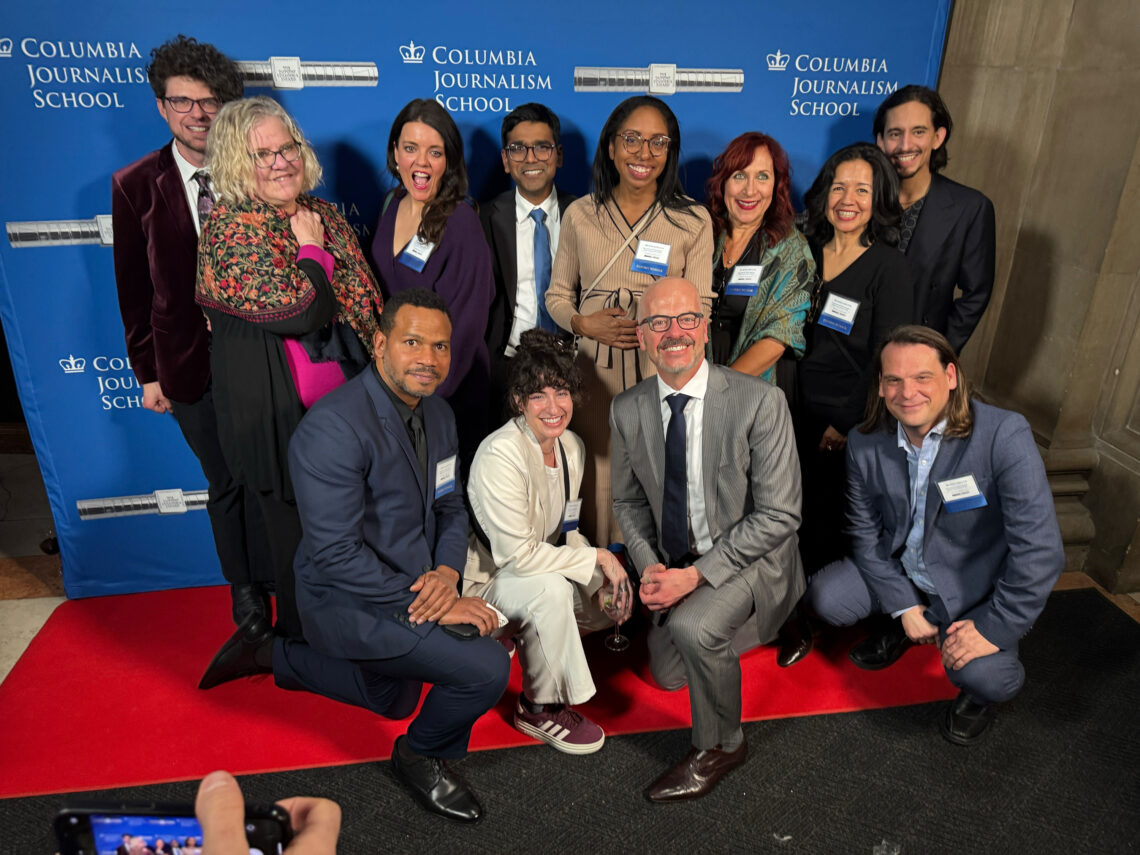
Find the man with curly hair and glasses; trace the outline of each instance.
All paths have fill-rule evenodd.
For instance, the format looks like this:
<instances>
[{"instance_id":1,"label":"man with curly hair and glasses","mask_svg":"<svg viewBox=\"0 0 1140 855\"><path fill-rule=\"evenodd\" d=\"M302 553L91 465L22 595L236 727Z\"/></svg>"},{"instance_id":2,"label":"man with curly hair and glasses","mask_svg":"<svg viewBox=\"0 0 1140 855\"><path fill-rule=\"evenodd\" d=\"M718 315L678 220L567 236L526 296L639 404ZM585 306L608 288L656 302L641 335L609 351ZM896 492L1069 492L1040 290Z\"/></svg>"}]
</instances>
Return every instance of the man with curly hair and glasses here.
<instances>
[{"instance_id":1,"label":"man with curly hair and glasses","mask_svg":"<svg viewBox=\"0 0 1140 855\"><path fill-rule=\"evenodd\" d=\"M263 580L272 578L266 545L246 543L246 517L251 505L233 479L219 446L209 364L209 332L203 314L194 301L198 236L216 198L204 164L207 134L222 103L241 98L244 84L236 64L211 45L180 35L152 50L148 72L158 112L173 136L164 146L115 172L111 181L115 273L129 359L143 394L143 407L157 414L173 414L190 448L199 459L209 487L208 510L222 572L231 585L235 625L254 613L265 614L268 599Z\"/></svg>"}]
</instances>

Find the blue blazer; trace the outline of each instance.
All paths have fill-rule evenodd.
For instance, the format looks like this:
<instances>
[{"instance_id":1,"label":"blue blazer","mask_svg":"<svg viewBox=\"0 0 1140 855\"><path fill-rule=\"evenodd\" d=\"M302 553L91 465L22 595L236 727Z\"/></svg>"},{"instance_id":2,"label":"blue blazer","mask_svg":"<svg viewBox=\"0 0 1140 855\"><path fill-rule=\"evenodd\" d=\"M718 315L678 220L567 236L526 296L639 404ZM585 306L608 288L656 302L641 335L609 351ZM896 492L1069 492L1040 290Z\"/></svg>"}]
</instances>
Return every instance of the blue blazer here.
<instances>
[{"instance_id":1,"label":"blue blazer","mask_svg":"<svg viewBox=\"0 0 1140 855\"><path fill-rule=\"evenodd\" d=\"M428 443L428 480L424 481L405 426L371 366L325 396L304 416L290 442L289 461L303 533L295 560L297 602L306 639L313 648L332 657L354 659L389 658L406 653L436 626L433 622L410 627L398 621L414 598L409 588L419 575L443 563L462 574L467 552L468 523L457 466L453 490L435 499L435 467L458 452L454 415L446 402L433 396L421 400Z\"/></svg>"},{"instance_id":2,"label":"blue blazer","mask_svg":"<svg viewBox=\"0 0 1140 855\"><path fill-rule=\"evenodd\" d=\"M932 469L926 497L923 560L942 602L933 606L932 622L944 628L952 621L970 618L984 637L1000 649L1012 649L1037 619L1065 562L1051 491L1029 424L1021 415L973 401L974 428L967 438L944 438ZM855 563L885 613L907 608L925 600L902 568L901 557L910 528L908 463L894 430L864 434L854 429L848 436L848 518ZM986 506L951 513L944 506L937 482L972 474L987 502Z\"/></svg>"}]
</instances>

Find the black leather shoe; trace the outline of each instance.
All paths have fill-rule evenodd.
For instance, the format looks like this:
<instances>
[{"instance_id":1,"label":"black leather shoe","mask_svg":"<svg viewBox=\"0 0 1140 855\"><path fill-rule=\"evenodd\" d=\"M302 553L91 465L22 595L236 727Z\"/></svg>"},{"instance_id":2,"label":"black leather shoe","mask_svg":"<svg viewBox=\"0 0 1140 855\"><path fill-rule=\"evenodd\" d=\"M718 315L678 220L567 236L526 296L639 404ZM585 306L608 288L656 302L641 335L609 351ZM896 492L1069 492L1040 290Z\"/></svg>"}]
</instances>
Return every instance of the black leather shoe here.
<instances>
[{"instance_id":1,"label":"black leather shoe","mask_svg":"<svg viewBox=\"0 0 1140 855\"><path fill-rule=\"evenodd\" d=\"M201 678L198 688L205 690L232 680L272 672L272 646L274 638L271 625L265 617L254 614L248 616L215 655Z\"/></svg>"},{"instance_id":2,"label":"black leather shoe","mask_svg":"<svg viewBox=\"0 0 1140 855\"><path fill-rule=\"evenodd\" d=\"M698 798L709 793L725 775L743 763L747 755L747 743L743 740L738 748L730 752L717 749L701 749L691 748L685 758L658 778L647 790L647 797L653 802L667 802Z\"/></svg>"},{"instance_id":3,"label":"black leather shoe","mask_svg":"<svg viewBox=\"0 0 1140 855\"><path fill-rule=\"evenodd\" d=\"M972 700L963 690L956 698L948 704L939 724L941 734L949 741L958 745L968 746L978 741L984 734L993 720L995 705L978 703Z\"/></svg>"},{"instance_id":4,"label":"black leather shoe","mask_svg":"<svg viewBox=\"0 0 1140 855\"><path fill-rule=\"evenodd\" d=\"M797 605L793 611L779 631L778 636L779 647L777 655L777 663L779 667L784 668L790 667L803 659L812 651L814 642L811 627L806 617Z\"/></svg>"},{"instance_id":5,"label":"black leather shoe","mask_svg":"<svg viewBox=\"0 0 1140 855\"><path fill-rule=\"evenodd\" d=\"M888 626L873 632L869 637L855 646L849 653L850 660L861 669L874 671L884 669L896 662L913 643L906 635L899 620L891 620Z\"/></svg>"},{"instance_id":6,"label":"black leather shoe","mask_svg":"<svg viewBox=\"0 0 1140 855\"><path fill-rule=\"evenodd\" d=\"M235 626L240 627L245 620L252 615L268 619L270 614L269 607L269 596L262 586L254 583L231 584L232 615Z\"/></svg>"},{"instance_id":7,"label":"black leather shoe","mask_svg":"<svg viewBox=\"0 0 1140 855\"><path fill-rule=\"evenodd\" d=\"M453 820L473 823L481 818L483 809L465 781L450 769L442 759L417 755L410 761L402 755L401 750L413 753L403 747L406 738L402 736L397 739L393 749L391 763L397 778L404 784L419 803L427 810Z\"/></svg>"}]
</instances>

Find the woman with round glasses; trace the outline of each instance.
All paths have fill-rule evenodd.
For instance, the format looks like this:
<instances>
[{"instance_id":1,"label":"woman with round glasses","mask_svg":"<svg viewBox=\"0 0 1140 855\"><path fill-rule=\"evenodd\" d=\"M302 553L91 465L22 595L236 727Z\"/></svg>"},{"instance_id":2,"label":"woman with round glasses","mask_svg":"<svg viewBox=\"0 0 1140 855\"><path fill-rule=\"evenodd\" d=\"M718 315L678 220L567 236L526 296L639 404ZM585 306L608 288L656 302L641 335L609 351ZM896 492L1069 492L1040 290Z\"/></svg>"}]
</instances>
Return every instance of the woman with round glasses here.
<instances>
[{"instance_id":1,"label":"woman with round glasses","mask_svg":"<svg viewBox=\"0 0 1140 855\"><path fill-rule=\"evenodd\" d=\"M212 328L211 371L220 445L233 477L256 499L256 522L247 521L246 540L267 536L277 597L277 634L300 639L302 633L294 599L293 557L301 534L287 463L288 441L305 411L318 397L368 365L382 298L353 231L334 205L308 194L321 181L321 167L297 124L276 101L263 96L226 103L215 118L207 142L206 163L219 197L201 231L196 298ZM259 639L270 630L262 617L244 623L214 659L202 680L202 689L235 677L233 657L243 641ZM244 543L226 546L258 553L265 551Z\"/></svg>"},{"instance_id":2,"label":"woman with round glasses","mask_svg":"<svg viewBox=\"0 0 1140 855\"><path fill-rule=\"evenodd\" d=\"M908 260L896 249L901 212L896 171L876 146L858 142L836 152L826 162L805 197L807 220L805 231L820 272L806 329L806 354L798 365L796 430L804 482L804 504L800 543L807 574L846 554L842 535L845 519L845 450L847 433L863 419L872 380L874 351L892 328L910 322L913 303L913 281Z\"/></svg>"},{"instance_id":3,"label":"woman with round glasses","mask_svg":"<svg viewBox=\"0 0 1140 855\"><path fill-rule=\"evenodd\" d=\"M806 240L795 227L790 190L790 168L787 154L773 138L758 132L748 132L735 138L713 162L713 172L706 185L707 203L712 219L715 244L713 256L713 287L715 296L708 330L713 361L780 385L792 401L795 367L793 359L781 359L787 351L793 357L804 353L803 325L810 303L810 287L816 267Z\"/></svg>"},{"instance_id":4,"label":"woman with round glasses","mask_svg":"<svg viewBox=\"0 0 1140 855\"><path fill-rule=\"evenodd\" d=\"M408 103L393 121L388 139L387 168L399 184L385 199L371 251L384 290L389 295L417 286L441 294L452 316L451 371L436 393L447 399L457 414L460 459L469 464L481 439L488 433L489 356L484 338L494 291L491 255L475 209L467 200L468 182L460 133L447 111L433 99L417 99Z\"/></svg>"},{"instance_id":5,"label":"woman with round glasses","mask_svg":"<svg viewBox=\"0 0 1140 855\"><path fill-rule=\"evenodd\" d=\"M578 337L579 365L583 375L584 401L574 424L594 458L584 481L583 527L593 542L604 544L617 539L619 532L612 516L609 465L609 408L612 397L654 373L652 364L638 348L636 317L639 295L658 277L684 276L697 286L706 312L711 308L712 233L709 216L704 207L684 194L678 174L680 131L675 115L663 101L651 96L634 96L617 105L602 129L592 166L592 194L571 204L563 214L558 250L546 299L549 315L561 327Z\"/></svg>"}]
</instances>

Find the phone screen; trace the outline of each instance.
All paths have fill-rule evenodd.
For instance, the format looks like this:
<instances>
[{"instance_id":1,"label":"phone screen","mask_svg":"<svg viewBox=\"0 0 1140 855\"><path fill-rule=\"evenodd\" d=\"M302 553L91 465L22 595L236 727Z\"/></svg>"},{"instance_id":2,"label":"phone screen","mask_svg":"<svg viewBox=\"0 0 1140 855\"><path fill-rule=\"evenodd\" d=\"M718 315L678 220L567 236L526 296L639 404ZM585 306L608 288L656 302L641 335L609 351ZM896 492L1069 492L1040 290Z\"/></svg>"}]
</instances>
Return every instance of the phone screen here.
<instances>
[{"instance_id":1,"label":"phone screen","mask_svg":"<svg viewBox=\"0 0 1140 855\"><path fill-rule=\"evenodd\" d=\"M202 829L194 815L167 815L136 813L116 813L92 811L64 811L55 821L63 855L192 855L201 855ZM247 816L245 822L251 855L281 855L284 844L282 823L272 818Z\"/></svg>"}]
</instances>

